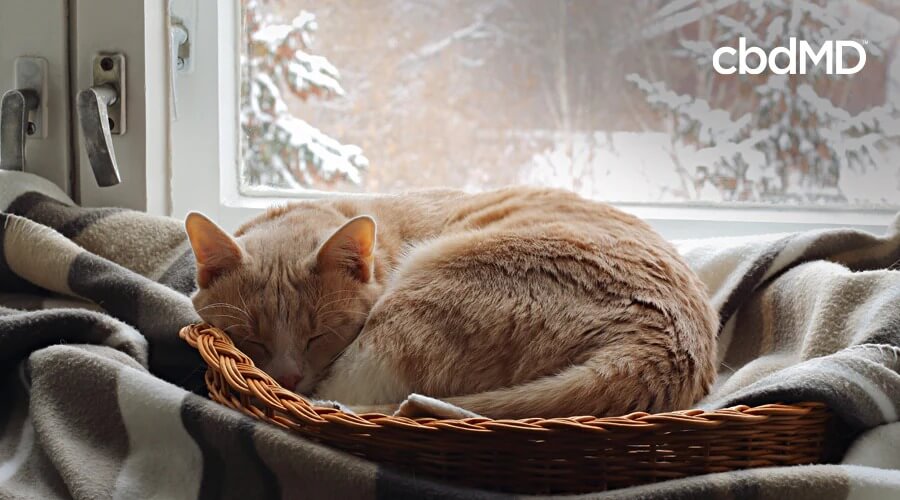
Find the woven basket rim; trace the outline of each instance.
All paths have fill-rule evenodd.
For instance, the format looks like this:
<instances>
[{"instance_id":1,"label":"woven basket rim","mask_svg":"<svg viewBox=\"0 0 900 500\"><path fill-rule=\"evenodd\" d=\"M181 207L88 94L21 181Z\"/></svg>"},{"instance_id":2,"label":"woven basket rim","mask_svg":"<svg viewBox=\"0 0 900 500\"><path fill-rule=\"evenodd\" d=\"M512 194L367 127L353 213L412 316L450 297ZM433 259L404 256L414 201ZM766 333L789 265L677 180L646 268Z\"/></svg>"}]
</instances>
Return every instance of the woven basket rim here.
<instances>
[{"instance_id":1,"label":"woven basket rim","mask_svg":"<svg viewBox=\"0 0 900 500\"><path fill-rule=\"evenodd\" d=\"M598 433L630 431L639 432L657 432L676 429L710 429L726 424L757 424L775 416L804 416L822 411L826 405L820 402L802 402L790 404L775 403L756 406L740 405L716 410L692 409L656 413L634 412L626 415L609 417L581 416L512 419L468 418L462 419L410 418L373 413L355 414L328 407L315 406L305 398L283 387L235 346L230 337L221 329L206 323L195 323L181 328L179 336L198 351L208 366L207 385L211 386L209 377L215 373L222 376L230 388L243 396L255 398L266 409L262 415L239 404L235 405L244 412L287 428L285 417L294 425L320 426L335 422L362 431L391 427L423 432L454 431L466 433L520 432L533 435L564 429Z\"/></svg>"}]
</instances>

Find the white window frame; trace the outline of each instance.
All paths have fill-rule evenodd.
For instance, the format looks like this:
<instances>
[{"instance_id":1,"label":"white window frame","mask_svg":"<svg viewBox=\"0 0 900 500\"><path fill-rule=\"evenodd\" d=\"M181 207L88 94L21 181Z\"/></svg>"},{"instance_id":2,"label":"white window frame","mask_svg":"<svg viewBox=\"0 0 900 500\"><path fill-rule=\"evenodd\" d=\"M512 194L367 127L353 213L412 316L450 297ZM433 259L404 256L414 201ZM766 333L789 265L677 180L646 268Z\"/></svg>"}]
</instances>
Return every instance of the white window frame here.
<instances>
[{"instance_id":1,"label":"white window frame","mask_svg":"<svg viewBox=\"0 0 900 500\"><path fill-rule=\"evenodd\" d=\"M170 214L168 81L166 48L166 13L164 0L94 0L83 2L67 0L27 0L1 3L0 8L0 93L5 92L11 84L14 58L26 56L43 58L46 62L45 93L40 99L46 114L42 133L26 138L26 172L40 176L56 185L77 202L85 206L120 206L162 215ZM93 85L92 63L98 53L118 53L126 59L127 133L111 136L122 182L114 186L101 188L97 184L86 153L75 105L78 93Z\"/></svg>"},{"instance_id":2,"label":"white window frame","mask_svg":"<svg viewBox=\"0 0 900 500\"><path fill-rule=\"evenodd\" d=\"M237 169L239 160L238 119L239 38L237 34L239 23L239 4L235 1L195 2L188 2L185 10L194 12L193 31L188 33L192 62L189 72L176 75L174 79L174 93L178 115L170 123L172 168L171 177L172 201L172 215L180 217L191 211L201 211L232 229L239 220L248 218L256 212L234 204L237 193L237 175L227 176L222 175L223 168Z\"/></svg>"},{"instance_id":3,"label":"white window frame","mask_svg":"<svg viewBox=\"0 0 900 500\"><path fill-rule=\"evenodd\" d=\"M70 126L73 130L73 154L76 173L73 184L74 199L82 205L95 207L118 206L144 211L156 215L166 215L172 213L170 188L169 97L167 42L167 14L164 0L92 0L88 2L69 2L71 71L71 104L75 102L77 93L93 85L92 66L95 55L102 52L121 53L126 59L126 81L127 130L124 134L111 136L122 183L108 187L98 187L85 149L77 114L72 108Z\"/></svg>"},{"instance_id":4,"label":"white window frame","mask_svg":"<svg viewBox=\"0 0 900 500\"><path fill-rule=\"evenodd\" d=\"M70 144L71 120L69 101L69 20L66 0L32 0L27 2L4 2L0 8L0 90L0 95L11 89L14 82L15 60L20 57L37 57L43 59L47 73L44 80L45 92L40 98L44 125L41 133L27 136L25 143L26 172L37 175L50 181L71 196L72 149Z\"/></svg>"},{"instance_id":5,"label":"white window frame","mask_svg":"<svg viewBox=\"0 0 900 500\"><path fill-rule=\"evenodd\" d=\"M230 230L271 205L299 199L333 195L319 191L300 193L261 188L251 194L242 193L238 184L239 148L239 108L240 6L238 0L210 2L193 0L173 0L196 3L196 19L194 33L190 33L193 62L191 71L175 78L175 87L178 103L178 119L171 124L172 168L172 216L181 217L193 210L205 212ZM894 220L894 210L880 209L800 208L759 206L745 207L741 206L617 203L618 207L646 219L668 238L731 236L849 226L880 233Z\"/></svg>"}]
</instances>

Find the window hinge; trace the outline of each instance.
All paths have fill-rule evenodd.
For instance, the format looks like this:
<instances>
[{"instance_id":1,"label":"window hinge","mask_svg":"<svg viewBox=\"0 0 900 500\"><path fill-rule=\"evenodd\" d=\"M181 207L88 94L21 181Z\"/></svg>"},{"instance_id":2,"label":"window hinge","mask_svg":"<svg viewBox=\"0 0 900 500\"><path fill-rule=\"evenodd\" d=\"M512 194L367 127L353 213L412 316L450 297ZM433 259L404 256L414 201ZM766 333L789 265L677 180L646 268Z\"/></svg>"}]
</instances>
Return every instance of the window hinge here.
<instances>
[{"instance_id":1,"label":"window hinge","mask_svg":"<svg viewBox=\"0 0 900 500\"><path fill-rule=\"evenodd\" d=\"M173 119L178 119L178 103L176 83L176 75L193 72L193 56L191 35L195 26L197 8L195 0L169 0L169 28L170 68L169 72Z\"/></svg>"}]
</instances>

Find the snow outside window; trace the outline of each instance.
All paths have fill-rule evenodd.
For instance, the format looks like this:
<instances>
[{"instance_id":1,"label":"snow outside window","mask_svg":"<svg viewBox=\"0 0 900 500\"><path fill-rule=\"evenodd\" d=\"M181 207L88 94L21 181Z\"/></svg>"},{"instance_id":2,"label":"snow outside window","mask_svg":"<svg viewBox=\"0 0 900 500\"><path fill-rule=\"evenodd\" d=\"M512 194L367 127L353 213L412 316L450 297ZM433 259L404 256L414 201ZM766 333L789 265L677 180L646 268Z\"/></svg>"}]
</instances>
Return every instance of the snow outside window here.
<instances>
[{"instance_id":1,"label":"snow outside window","mask_svg":"<svg viewBox=\"0 0 900 500\"><path fill-rule=\"evenodd\" d=\"M597 199L621 203L716 204L885 210L900 207L900 3L886 0L796 1L763 0L587 1L543 0L332 0L242 0L241 114L242 160L238 173L240 192L392 192L425 187L454 187L473 190L523 183L567 188ZM768 51L795 37L816 46L828 40L856 40L867 49L867 66L855 75L827 75L822 64L806 75L717 75L710 59L716 47L737 46L739 36Z\"/></svg>"}]
</instances>

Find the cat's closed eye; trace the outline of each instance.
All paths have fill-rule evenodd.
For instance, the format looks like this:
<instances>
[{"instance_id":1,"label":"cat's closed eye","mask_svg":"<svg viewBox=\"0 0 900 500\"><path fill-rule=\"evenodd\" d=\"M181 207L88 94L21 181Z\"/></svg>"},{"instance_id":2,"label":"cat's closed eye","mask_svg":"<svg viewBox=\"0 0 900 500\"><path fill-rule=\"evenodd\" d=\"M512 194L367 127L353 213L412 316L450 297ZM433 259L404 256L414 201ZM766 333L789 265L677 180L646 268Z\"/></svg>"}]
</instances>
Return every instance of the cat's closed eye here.
<instances>
[{"instance_id":1,"label":"cat's closed eye","mask_svg":"<svg viewBox=\"0 0 900 500\"><path fill-rule=\"evenodd\" d=\"M322 332L324 333L319 333L313 336L308 340L307 345L307 349L308 349L317 341L322 339L326 336L327 332Z\"/></svg>"},{"instance_id":2,"label":"cat's closed eye","mask_svg":"<svg viewBox=\"0 0 900 500\"><path fill-rule=\"evenodd\" d=\"M270 354L268 348L262 343L258 341L254 340L245 340L243 348L244 352L254 359L259 359Z\"/></svg>"}]
</instances>

